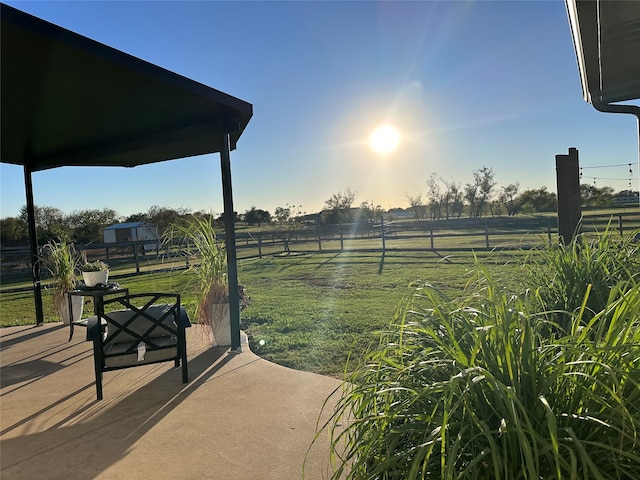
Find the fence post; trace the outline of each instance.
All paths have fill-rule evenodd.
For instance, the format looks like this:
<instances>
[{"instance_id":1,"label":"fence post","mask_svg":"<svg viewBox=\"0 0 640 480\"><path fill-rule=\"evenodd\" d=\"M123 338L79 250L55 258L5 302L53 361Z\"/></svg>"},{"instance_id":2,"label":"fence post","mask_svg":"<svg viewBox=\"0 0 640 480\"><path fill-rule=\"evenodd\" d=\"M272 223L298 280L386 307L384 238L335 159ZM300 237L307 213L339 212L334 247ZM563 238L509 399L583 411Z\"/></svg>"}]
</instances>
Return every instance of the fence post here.
<instances>
[{"instance_id":1,"label":"fence post","mask_svg":"<svg viewBox=\"0 0 640 480\"><path fill-rule=\"evenodd\" d=\"M262 232L259 232L258 237L258 248L259 258L262 259Z\"/></svg>"},{"instance_id":2,"label":"fence post","mask_svg":"<svg viewBox=\"0 0 640 480\"><path fill-rule=\"evenodd\" d=\"M340 245L341 245L340 250L343 251L344 251L343 234L342 224L340 221L339 227Z\"/></svg>"},{"instance_id":3,"label":"fence post","mask_svg":"<svg viewBox=\"0 0 640 480\"><path fill-rule=\"evenodd\" d=\"M489 249L489 238L488 225L486 221L485 224L485 238L486 248Z\"/></svg>"},{"instance_id":4,"label":"fence post","mask_svg":"<svg viewBox=\"0 0 640 480\"><path fill-rule=\"evenodd\" d=\"M318 220L317 227L317 231L318 247L318 251L321 252L322 252L321 235L321 233L320 224Z\"/></svg>"},{"instance_id":5,"label":"fence post","mask_svg":"<svg viewBox=\"0 0 640 480\"><path fill-rule=\"evenodd\" d=\"M140 273L140 268L138 254L138 242L132 242L134 253L134 258L136 266L136 273Z\"/></svg>"},{"instance_id":6,"label":"fence post","mask_svg":"<svg viewBox=\"0 0 640 480\"><path fill-rule=\"evenodd\" d=\"M581 207L579 172L579 158L577 149L573 147L569 149L568 155L556 154L556 176L558 208L558 231L561 242L566 245L570 244L579 232L581 216L582 216Z\"/></svg>"},{"instance_id":7,"label":"fence post","mask_svg":"<svg viewBox=\"0 0 640 480\"><path fill-rule=\"evenodd\" d=\"M618 214L618 218L619 232L621 237L623 237L623 223L622 214Z\"/></svg>"},{"instance_id":8,"label":"fence post","mask_svg":"<svg viewBox=\"0 0 640 480\"><path fill-rule=\"evenodd\" d=\"M381 224L381 230L382 246L383 254L386 250L386 244L385 233L384 220L382 216L381 217L381 221L380 226Z\"/></svg>"},{"instance_id":9,"label":"fence post","mask_svg":"<svg viewBox=\"0 0 640 480\"><path fill-rule=\"evenodd\" d=\"M431 250L434 250L434 239L433 230L431 227L430 232L430 240Z\"/></svg>"}]
</instances>

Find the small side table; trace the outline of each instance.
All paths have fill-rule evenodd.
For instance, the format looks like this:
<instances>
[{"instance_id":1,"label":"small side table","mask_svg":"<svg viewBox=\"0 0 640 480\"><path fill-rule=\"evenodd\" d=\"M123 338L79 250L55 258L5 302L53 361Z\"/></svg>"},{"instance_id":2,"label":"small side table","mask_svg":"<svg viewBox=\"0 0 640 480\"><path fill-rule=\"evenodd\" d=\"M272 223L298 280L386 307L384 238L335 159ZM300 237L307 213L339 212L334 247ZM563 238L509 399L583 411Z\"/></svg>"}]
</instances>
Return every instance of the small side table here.
<instances>
[{"instance_id":1,"label":"small side table","mask_svg":"<svg viewBox=\"0 0 640 480\"><path fill-rule=\"evenodd\" d=\"M94 315L101 320L102 316L104 313L104 306L103 308L104 297L119 294L124 294L128 300L129 294L129 289L117 286L109 288L89 289L75 289L68 292L68 301L70 313L70 333L69 342L72 339L74 331L74 325L85 326L86 328L86 319L82 319L77 322L73 322L73 316L71 298L73 296L87 296L92 297L94 306Z\"/></svg>"}]
</instances>

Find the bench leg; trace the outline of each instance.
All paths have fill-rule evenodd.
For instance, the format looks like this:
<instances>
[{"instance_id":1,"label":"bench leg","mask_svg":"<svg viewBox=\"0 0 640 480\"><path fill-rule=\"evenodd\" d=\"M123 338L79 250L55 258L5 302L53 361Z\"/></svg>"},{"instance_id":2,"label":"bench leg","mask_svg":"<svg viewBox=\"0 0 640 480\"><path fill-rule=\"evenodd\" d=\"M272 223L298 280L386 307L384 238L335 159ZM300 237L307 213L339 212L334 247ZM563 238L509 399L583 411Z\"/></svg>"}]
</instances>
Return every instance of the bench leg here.
<instances>
[{"instance_id":1,"label":"bench leg","mask_svg":"<svg viewBox=\"0 0 640 480\"><path fill-rule=\"evenodd\" d=\"M102 359L100 346L99 344L99 340L94 340L93 344L94 348L94 360L95 380L97 400L103 400L102 381Z\"/></svg>"},{"instance_id":2,"label":"bench leg","mask_svg":"<svg viewBox=\"0 0 640 480\"><path fill-rule=\"evenodd\" d=\"M184 330L182 330L178 338L178 342L179 344L182 367L182 378L184 384L188 383L188 372L187 359L186 336Z\"/></svg>"}]
</instances>

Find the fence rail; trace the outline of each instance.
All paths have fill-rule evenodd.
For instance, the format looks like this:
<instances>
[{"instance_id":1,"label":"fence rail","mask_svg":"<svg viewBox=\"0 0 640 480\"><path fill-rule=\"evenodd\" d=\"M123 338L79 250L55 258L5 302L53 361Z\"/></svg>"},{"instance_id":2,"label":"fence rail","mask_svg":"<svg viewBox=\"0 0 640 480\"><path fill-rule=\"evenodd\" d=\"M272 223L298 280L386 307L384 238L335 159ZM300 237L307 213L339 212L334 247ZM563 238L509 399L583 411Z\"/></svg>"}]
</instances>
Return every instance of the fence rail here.
<instances>
[{"instance_id":1,"label":"fence rail","mask_svg":"<svg viewBox=\"0 0 640 480\"><path fill-rule=\"evenodd\" d=\"M392 251L431 251L529 248L542 245L558 237L556 217L532 217L524 219L510 218L480 220L464 219L449 221L428 221L379 224L320 225L294 230L251 232L239 230L236 235L237 260L261 257L291 252ZM192 258L192 249L187 244L157 245L153 249L149 249L149 241L131 242L76 245L76 249L84 253L90 261L97 259L105 260L114 271L126 267L140 273L143 269L176 268L189 266ZM610 215L603 214L584 216L582 224L582 232L587 234L601 232L608 228L624 236L640 229L640 212ZM10 276L27 274L31 271L29 247L0 249L0 274L5 280ZM220 241L224 240L224 235L219 235Z\"/></svg>"}]
</instances>

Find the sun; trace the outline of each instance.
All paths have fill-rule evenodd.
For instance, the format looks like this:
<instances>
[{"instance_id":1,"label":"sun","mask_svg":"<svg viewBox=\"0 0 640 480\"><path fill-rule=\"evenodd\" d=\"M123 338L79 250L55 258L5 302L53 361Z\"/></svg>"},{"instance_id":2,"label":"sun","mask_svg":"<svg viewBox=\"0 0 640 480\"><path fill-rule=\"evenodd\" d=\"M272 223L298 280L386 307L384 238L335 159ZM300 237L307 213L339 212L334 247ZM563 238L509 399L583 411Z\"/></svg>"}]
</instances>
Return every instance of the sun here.
<instances>
[{"instance_id":1,"label":"sun","mask_svg":"<svg viewBox=\"0 0 640 480\"><path fill-rule=\"evenodd\" d=\"M398 147L400 139L400 135L397 129L389 124L378 126L370 135L369 138L369 145L374 151L380 154L388 154L394 151Z\"/></svg>"}]
</instances>

